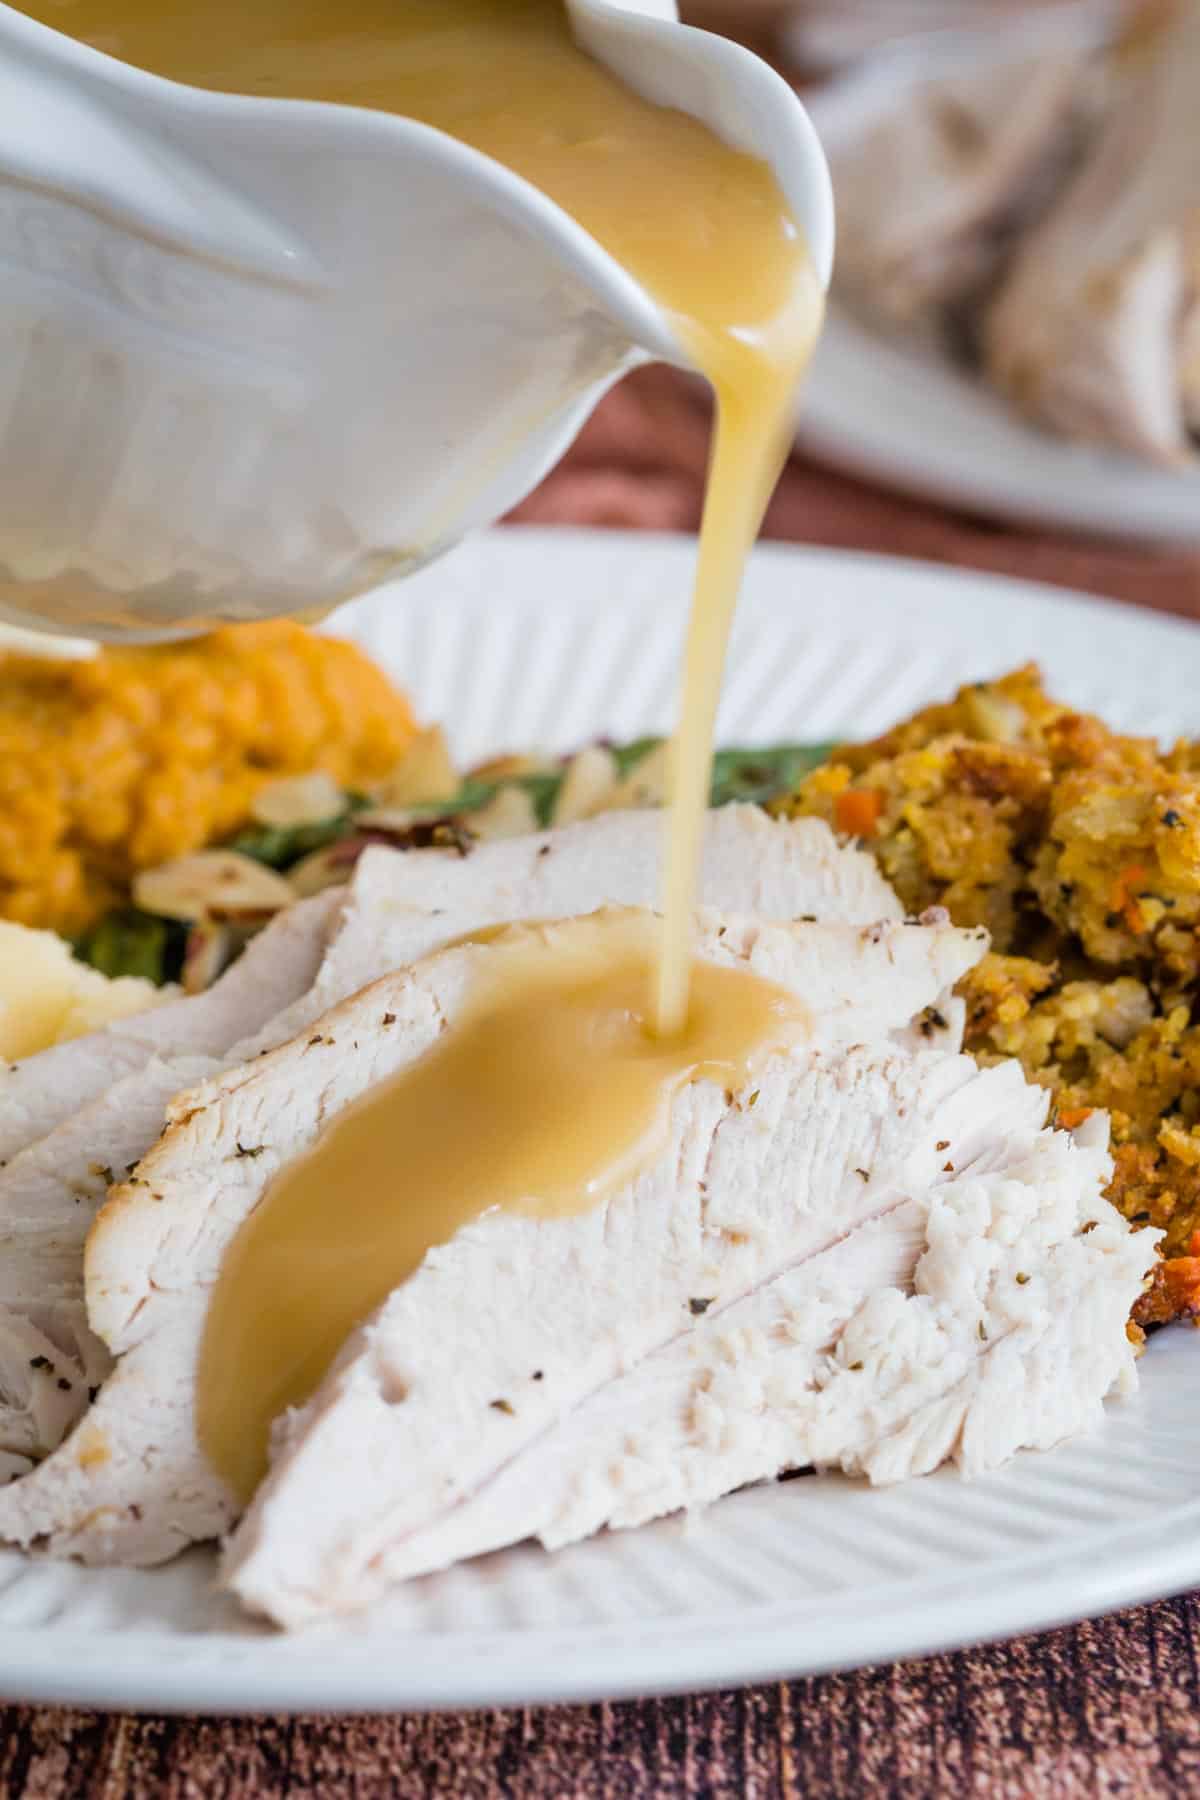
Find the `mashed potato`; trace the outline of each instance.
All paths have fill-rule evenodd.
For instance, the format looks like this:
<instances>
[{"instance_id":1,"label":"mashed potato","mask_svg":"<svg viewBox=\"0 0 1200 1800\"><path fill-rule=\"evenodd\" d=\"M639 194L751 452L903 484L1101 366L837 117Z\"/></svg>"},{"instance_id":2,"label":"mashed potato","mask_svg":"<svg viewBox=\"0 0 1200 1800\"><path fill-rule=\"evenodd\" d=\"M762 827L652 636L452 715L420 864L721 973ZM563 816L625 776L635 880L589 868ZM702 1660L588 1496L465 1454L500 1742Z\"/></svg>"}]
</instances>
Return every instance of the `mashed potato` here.
<instances>
[{"instance_id":1,"label":"mashed potato","mask_svg":"<svg viewBox=\"0 0 1200 1800\"><path fill-rule=\"evenodd\" d=\"M113 1020L144 1011L169 997L172 991L132 977L112 980L74 959L68 945L52 931L38 931L0 920L0 1058L10 1062L104 1026Z\"/></svg>"}]
</instances>

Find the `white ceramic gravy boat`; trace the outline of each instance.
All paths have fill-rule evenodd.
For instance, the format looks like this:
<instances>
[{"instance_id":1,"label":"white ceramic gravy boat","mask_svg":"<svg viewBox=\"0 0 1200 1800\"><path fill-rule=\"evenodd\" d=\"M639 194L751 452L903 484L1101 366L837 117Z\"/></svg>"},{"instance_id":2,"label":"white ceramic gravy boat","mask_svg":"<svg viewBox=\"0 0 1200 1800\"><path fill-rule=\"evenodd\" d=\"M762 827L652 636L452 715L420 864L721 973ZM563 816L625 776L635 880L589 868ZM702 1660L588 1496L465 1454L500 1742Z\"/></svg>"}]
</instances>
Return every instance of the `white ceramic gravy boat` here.
<instances>
[{"instance_id":1,"label":"white ceramic gravy boat","mask_svg":"<svg viewBox=\"0 0 1200 1800\"><path fill-rule=\"evenodd\" d=\"M556 461L604 389L638 359L688 363L664 315L593 239L528 183L435 130L400 117L320 103L264 100L196 90L134 70L0 4L0 618L33 628L105 638L162 637L220 620L259 618L322 608L421 564L519 500ZM773 164L826 283L832 256L832 204L825 161L804 110L780 77L728 41L678 25L671 0L568 0L578 38L646 97L683 108Z\"/></svg>"}]
</instances>

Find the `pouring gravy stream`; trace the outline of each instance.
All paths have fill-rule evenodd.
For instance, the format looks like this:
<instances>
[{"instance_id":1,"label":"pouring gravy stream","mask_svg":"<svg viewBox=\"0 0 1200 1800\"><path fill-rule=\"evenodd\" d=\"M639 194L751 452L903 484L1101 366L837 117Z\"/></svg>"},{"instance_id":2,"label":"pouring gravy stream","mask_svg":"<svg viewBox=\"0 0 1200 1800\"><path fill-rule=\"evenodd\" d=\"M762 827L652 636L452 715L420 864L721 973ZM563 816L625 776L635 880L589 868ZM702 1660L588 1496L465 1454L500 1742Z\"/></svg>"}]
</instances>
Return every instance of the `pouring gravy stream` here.
<instances>
[{"instance_id":1,"label":"pouring gravy stream","mask_svg":"<svg viewBox=\"0 0 1200 1800\"><path fill-rule=\"evenodd\" d=\"M746 561L786 453L794 398L820 328L823 295L800 234L769 166L726 145L693 117L646 102L575 45L560 0L205 0L175 7L154 0L41 0L22 9L122 60L195 85L265 96L328 100L400 113L438 127L526 177L587 229L671 317L679 341L715 391L716 422L672 768L662 929L656 956L628 943L628 929L581 944L554 934L500 958L509 973L486 990L493 1019L476 1011L449 1043L349 1120L337 1123L310 1159L282 1174L233 1247L216 1288L201 1373L202 1436L219 1469L244 1494L261 1468L271 1412L308 1394L348 1331L437 1244L487 1205L525 1206L535 1193L550 1212L592 1206L648 1140L636 1123L657 1118L682 1079L697 1079L717 1060L735 1067L779 1041L779 996L752 976L693 965L691 925L726 644ZM443 1148L440 1180L431 1161L399 1149L399 1121L416 1131L428 1105L456 1112L454 1145L487 1126L487 1157L470 1181L455 1172L455 1154ZM279 1290L320 1253L327 1261L324 1281L302 1283L306 1352L298 1355L295 1306L277 1304ZM582 1077L596 1090L595 1128L577 1135L573 1103ZM494 1053L503 1019L522 1055ZM245 1401L247 1359L267 1374ZM362 1172L348 1180L350 1143ZM451 1086L439 1103L433 1074Z\"/></svg>"}]
</instances>

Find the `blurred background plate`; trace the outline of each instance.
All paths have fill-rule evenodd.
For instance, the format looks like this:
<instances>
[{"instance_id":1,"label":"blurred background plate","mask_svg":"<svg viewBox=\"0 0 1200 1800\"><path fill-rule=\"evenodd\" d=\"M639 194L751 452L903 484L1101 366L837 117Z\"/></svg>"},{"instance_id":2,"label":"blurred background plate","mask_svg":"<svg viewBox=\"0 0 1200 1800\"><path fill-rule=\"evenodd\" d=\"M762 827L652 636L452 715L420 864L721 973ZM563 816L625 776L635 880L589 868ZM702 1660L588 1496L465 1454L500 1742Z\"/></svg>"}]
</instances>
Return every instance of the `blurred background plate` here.
<instances>
[{"instance_id":1,"label":"blurred background plate","mask_svg":"<svg viewBox=\"0 0 1200 1800\"><path fill-rule=\"evenodd\" d=\"M1175 472L1111 451L1068 442L1026 425L994 391L915 334L910 338L859 318L835 297L797 417L798 442L807 452L853 475L987 517L1135 540L1200 544L1200 466ZM912 52L868 65L805 99L827 153L896 106L897 86L938 65L930 44L919 62Z\"/></svg>"},{"instance_id":2,"label":"blurred background plate","mask_svg":"<svg viewBox=\"0 0 1200 1800\"><path fill-rule=\"evenodd\" d=\"M1180 1328L1150 1343L1139 1398L1110 1408L1100 1433L969 1484L950 1471L888 1491L829 1477L794 1481L737 1493L689 1524L676 1520L592 1540L552 1557L524 1546L407 1585L371 1619L288 1639L254 1627L212 1589L212 1555L200 1550L159 1571L105 1571L0 1554L0 1694L9 1699L164 1711L265 1713L474 1707L684 1691L873 1663L1050 1625L1200 1584L1200 1335ZM1035 586L880 558L769 547L755 554L735 641L720 729L727 742L869 733L955 685L1038 656L1055 690L1125 726L1172 735L1200 724L1200 628ZM360 641L407 687L424 717L444 720L463 759L517 746L570 747L603 732L624 738L669 724L695 544L683 538L518 529L480 538L409 582L343 610L331 627Z\"/></svg>"}]
</instances>

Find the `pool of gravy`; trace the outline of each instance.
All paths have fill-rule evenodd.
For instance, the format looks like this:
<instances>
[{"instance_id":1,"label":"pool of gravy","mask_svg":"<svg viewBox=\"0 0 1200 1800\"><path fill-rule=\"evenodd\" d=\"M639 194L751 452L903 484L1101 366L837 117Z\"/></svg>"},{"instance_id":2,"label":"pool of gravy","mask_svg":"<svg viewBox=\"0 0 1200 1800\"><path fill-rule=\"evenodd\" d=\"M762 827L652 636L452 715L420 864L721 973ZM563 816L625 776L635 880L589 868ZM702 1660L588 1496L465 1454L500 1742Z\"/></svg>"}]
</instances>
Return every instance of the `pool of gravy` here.
<instances>
[{"instance_id":1,"label":"pool of gravy","mask_svg":"<svg viewBox=\"0 0 1200 1800\"><path fill-rule=\"evenodd\" d=\"M806 1033L808 1017L796 997L740 967L696 961L686 1028L667 1040L655 1032L648 1002L658 947L657 921L648 913L606 912L556 925L514 927L492 934L476 949L442 954L478 958L455 1024L421 1058L336 1116L310 1151L278 1174L226 1253L210 1304L200 1365L197 1424L208 1455L237 1495L247 1498L265 1469L268 1427L280 1411L307 1398L349 1334L441 1242L494 1208L541 1218L570 1218L599 1203L666 1147L672 1099L689 1082L709 1080L742 1092L764 1056Z\"/></svg>"}]
</instances>

